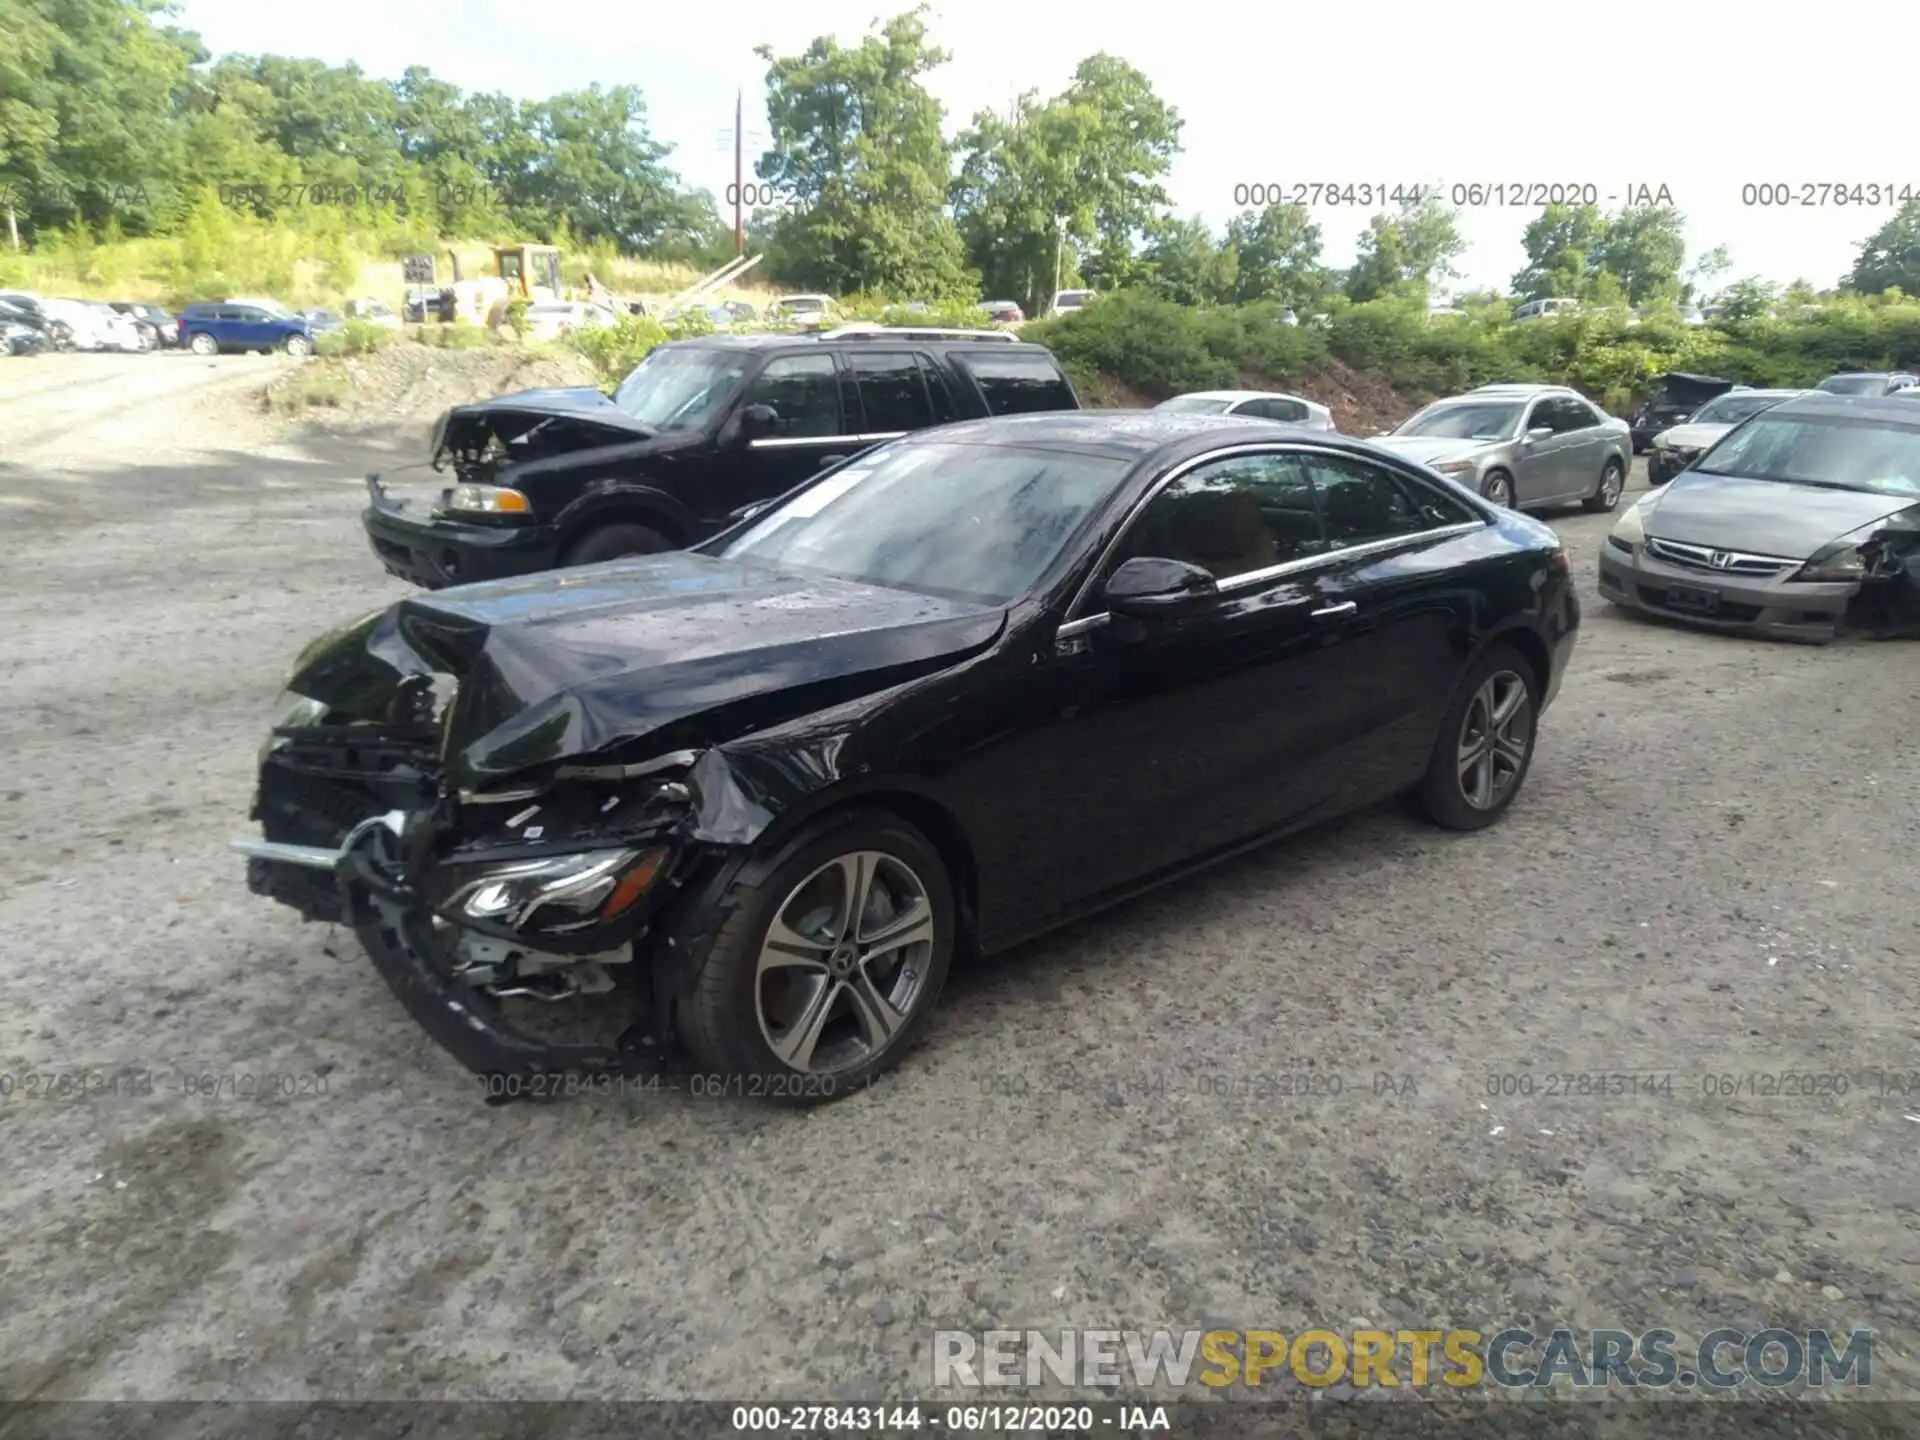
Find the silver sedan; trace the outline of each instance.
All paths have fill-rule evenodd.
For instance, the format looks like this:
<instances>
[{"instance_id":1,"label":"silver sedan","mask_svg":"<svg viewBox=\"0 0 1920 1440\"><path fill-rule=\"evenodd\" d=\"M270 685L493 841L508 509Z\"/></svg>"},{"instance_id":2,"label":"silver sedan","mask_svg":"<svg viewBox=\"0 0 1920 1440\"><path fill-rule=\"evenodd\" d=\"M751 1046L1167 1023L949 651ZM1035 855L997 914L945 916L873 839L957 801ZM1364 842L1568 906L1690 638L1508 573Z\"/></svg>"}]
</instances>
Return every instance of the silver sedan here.
<instances>
[{"instance_id":1,"label":"silver sedan","mask_svg":"<svg viewBox=\"0 0 1920 1440\"><path fill-rule=\"evenodd\" d=\"M1665 487L1650 491L1622 514L1599 554L1598 576L1601 598L1623 607L1716 628L1817 642L1833 639L1872 573L1873 556L1884 549L1907 554L1920 539L1920 415L1910 400L1811 393L1765 410L1740 424Z\"/></svg>"},{"instance_id":2,"label":"silver sedan","mask_svg":"<svg viewBox=\"0 0 1920 1440\"><path fill-rule=\"evenodd\" d=\"M1498 384L1432 403L1376 442L1453 478L1497 504L1520 509L1578 502L1593 512L1613 511L1625 486L1632 450L1630 429L1625 421L1604 414L1574 390L1553 385Z\"/></svg>"}]
</instances>

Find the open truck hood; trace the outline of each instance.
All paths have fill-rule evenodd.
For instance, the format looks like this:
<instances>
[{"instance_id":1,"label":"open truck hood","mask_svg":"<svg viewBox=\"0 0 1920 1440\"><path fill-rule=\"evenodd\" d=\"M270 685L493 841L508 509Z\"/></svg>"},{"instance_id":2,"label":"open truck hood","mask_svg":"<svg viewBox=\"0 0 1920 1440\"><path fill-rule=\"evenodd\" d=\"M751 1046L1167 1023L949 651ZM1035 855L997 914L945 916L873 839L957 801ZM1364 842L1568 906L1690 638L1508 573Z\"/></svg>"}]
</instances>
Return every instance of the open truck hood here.
<instances>
[{"instance_id":1,"label":"open truck hood","mask_svg":"<svg viewBox=\"0 0 1920 1440\"><path fill-rule=\"evenodd\" d=\"M476 456L486 450L490 441L497 441L511 462L563 452L653 438L655 430L623 411L602 391L584 387L528 390L449 409L436 424L432 435L430 460L437 466L447 452Z\"/></svg>"},{"instance_id":2,"label":"open truck hood","mask_svg":"<svg viewBox=\"0 0 1920 1440\"><path fill-rule=\"evenodd\" d=\"M446 780L460 789L482 789L523 770L617 750L629 762L669 749L704 748L946 668L990 645L1006 622L1001 609L681 552L443 590L413 597L311 645L296 667L290 688L361 717L375 718L406 676L450 674L459 682L444 740Z\"/></svg>"}]
</instances>

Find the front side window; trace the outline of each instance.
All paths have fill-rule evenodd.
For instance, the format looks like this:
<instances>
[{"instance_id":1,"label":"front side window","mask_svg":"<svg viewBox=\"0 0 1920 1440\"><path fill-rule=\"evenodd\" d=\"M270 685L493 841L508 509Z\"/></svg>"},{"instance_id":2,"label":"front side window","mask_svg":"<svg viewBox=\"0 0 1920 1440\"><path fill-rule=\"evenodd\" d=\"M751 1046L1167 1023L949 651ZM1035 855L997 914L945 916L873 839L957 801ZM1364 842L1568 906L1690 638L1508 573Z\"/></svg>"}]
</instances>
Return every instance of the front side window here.
<instances>
[{"instance_id":1,"label":"front side window","mask_svg":"<svg viewBox=\"0 0 1920 1440\"><path fill-rule=\"evenodd\" d=\"M1284 454L1257 454L1229 458L1203 465L1165 486L1137 515L1111 562L1109 570L1131 558L1150 557L1177 560L1203 568L1221 581L1325 552L1326 544L1310 480L1295 458Z\"/></svg>"},{"instance_id":2,"label":"front side window","mask_svg":"<svg viewBox=\"0 0 1920 1440\"><path fill-rule=\"evenodd\" d=\"M1407 485L1380 468L1342 456L1304 455L1301 461L1312 481L1329 541L1338 548L1422 533L1448 521L1436 521Z\"/></svg>"},{"instance_id":3,"label":"front side window","mask_svg":"<svg viewBox=\"0 0 1920 1440\"><path fill-rule=\"evenodd\" d=\"M999 606L1028 592L1124 480L1133 462L1124 458L998 446L900 441L878 448L830 474L769 512L715 553L886 587Z\"/></svg>"},{"instance_id":4,"label":"front side window","mask_svg":"<svg viewBox=\"0 0 1920 1440\"><path fill-rule=\"evenodd\" d=\"M838 375L833 357L829 355L781 356L770 361L745 392L744 405L765 404L774 410L778 418L773 434L777 438L833 437L842 433Z\"/></svg>"},{"instance_id":5,"label":"front side window","mask_svg":"<svg viewBox=\"0 0 1920 1440\"><path fill-rule=\"evenodd\" d=\"M931 408L915 358L910 354L859 353L849 357L864 411L866 432L876 434L894 434L925 428L932 423Z\"/></svg>"}]
</instances>

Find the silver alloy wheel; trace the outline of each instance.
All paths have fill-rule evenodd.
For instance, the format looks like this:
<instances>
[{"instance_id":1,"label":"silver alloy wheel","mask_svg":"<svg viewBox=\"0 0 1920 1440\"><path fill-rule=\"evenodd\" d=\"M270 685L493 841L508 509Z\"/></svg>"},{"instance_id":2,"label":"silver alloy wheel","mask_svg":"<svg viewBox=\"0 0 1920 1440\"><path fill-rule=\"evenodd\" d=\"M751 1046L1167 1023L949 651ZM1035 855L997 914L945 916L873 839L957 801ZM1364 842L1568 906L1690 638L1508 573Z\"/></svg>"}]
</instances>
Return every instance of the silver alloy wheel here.
<instances>
[{"instance_id":1,"label":"silver alloy wheel","mask_svg":"<svg viewBox=\"0 0 1920 1440\"><path fill-rule=\"evenodd\" d=\"M1485 679L1466 708L1458 738L1457 775L1462 797L1469 807L1483 811L1495 807L1510 794L1524 768L1532 736L1532 698L1523 677L1510 670L1499 671Z\"/></svg>"},{"instance_id":2,"label":"silver alloy wheel","mask_svg":"<svg viewBox=\"0 0 1920 1440\"><path fill-rule=\"evenodd\" d=\"M775 1056L792 1070L812 1074L844 1073L877 1057L894 1042L925 993L934 944L934 914L927 886L908 864L888 852L860 851L839 856L813 872L786 896L774 913L762 942L755 979L755 1008L762 1035Z\"/></svg>"},{"instance_id":3,"label":"silver alloy wheel","mask_svg":"<svg viewBox=\"0 0 1920 1440\"><path fill-rule=\"evenodd\" d=\"M285 349L288 354L297 358L303 358L311 352L312 344L302 336L289 336L285 344Z\"/></svg>"},{"instance_id":4,"label":"silver alloy wheel","mask_svg":"<svg viewBox=\"0 0 1920 1440\"><path fill-rule=\"evenodd\" d=\"M1499 506L1510 509L1513 499L1512 482L1503 474L1498 474L1488 479L1483 493L1486 499Z\"/></svg>"},{"instance_id":5,"label":"silver alloy wheel","mask_svg":"<svg viewBox=\"0 0 1920 1440\"><path fill-rule=\"evenodd\" d=\"M202 333L193 335L188 346L194 353L205 356L214 354L217 350L217 343L211 336Z\"/></svg>"},{"instance_id":6,"label":"silver alloy wheel","mask_svg":"<svg viewBox=\"0 0 1920 1440\"><path fill-rule=\"evenodd\" d=\"M1616 459L1609 459L1603 472L1598 492L1599 499L1606 508L1610 509L1617 504L1624 487L1624 473Z\"/></svg>"}]
</instances>

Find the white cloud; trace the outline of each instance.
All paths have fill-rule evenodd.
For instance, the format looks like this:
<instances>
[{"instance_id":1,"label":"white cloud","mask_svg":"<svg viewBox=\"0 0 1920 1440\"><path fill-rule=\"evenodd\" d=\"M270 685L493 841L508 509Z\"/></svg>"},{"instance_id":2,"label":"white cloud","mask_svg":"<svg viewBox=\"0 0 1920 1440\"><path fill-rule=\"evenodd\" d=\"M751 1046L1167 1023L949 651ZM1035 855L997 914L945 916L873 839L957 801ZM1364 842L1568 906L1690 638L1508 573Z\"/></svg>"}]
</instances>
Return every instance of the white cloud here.
<instances>
[{"instance_id":1,"label":"white cloud","mask_svg":"<svg viewBox=\"0 0 1920 1440\"><path fill-rule=\"evenodd\" d=\"M1913 148L1897 108L1908 87L1904 46L1866 41L1858 27L1810 20L1788 29L1745 7L1631 3L1555 10L1489 0L1441 7L1214 4L1165 9L949 0L932 13L933 37L955 57L929 79L956 129L981 107L1004 107L1020 89L1059 90L1083 56L1103 49L1135 63L1185 118L1184 150L1169 183L1179 209L1223 223L1237 183L1456 182L1594 184L1602 197L1664 184L1687 216L1690 251L1728 244L1738 274L1832 283L1892 208L1742 206L1743 183L1868 183L1920 195L1920 166L1902 163ZM461 86L535 96L593 83L634 83L646 94L654 127L686 179L721 194L732 177L731 129L735 89L746 89L749 128L765 129L758 42L788 54L823 32L851 43L876 18L906 7L906 0L741 0L730 6L595 4L549 10L496 0L419 0L406 8L372 0L336 0L323 11L244 0L184 0L178 22L199 30L212 49L313 55L389 77L416 63ZM1522 260L1519 235L1533 208L1465 210L1466 283L1503 285ZM1369 211L1321 211L1329 259L1345 261Z\"/></svg>"}]
</instances>

